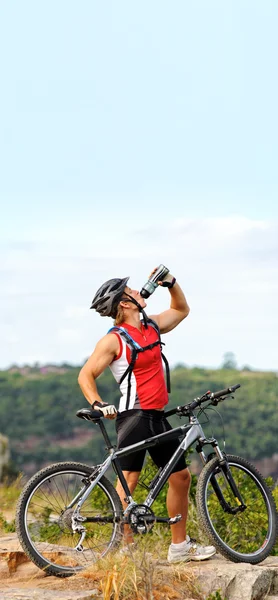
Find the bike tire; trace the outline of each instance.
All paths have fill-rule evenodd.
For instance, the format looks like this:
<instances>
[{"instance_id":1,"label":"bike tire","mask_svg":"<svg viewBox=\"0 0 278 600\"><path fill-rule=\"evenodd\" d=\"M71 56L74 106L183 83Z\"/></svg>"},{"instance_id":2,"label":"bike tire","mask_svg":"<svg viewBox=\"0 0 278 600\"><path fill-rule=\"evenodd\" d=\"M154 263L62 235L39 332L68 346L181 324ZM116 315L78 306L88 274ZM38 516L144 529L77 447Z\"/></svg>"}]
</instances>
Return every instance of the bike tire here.
<instances>
[{"instance_id":1,"label":"bike tire","mask_svg":"<svg viewBox=\"0 0 278 600\"><path fill-rule=\"evenodd\" d=\"M201 524L205 532L221 554L233 562L243 562L253 564L257 564L265 559L271 552L274 546L277 535L277 512L273 496L263 477L253 465L243 458L231 455L226 456L229 467L246 506L245 511L232 514L225 512L221 506L211 482L214 475L226 501L232 505L237 506L234 498L221 469L221 464L217 457L211 459L204 467L198 479L196 493L197 512Z\"/></svg>"},{"instance_id":2,"label":"bike tire","mask_svg":"<svg viewBox=\"0 0 278 600\"><path fill-rule=\"evenodd\" d=\"M87 568L119 545L123 534L122 507L120 499L113 485L107 478L103 476L92 491L80 510L80 514L96 521L85 523L87 534L83 543L84 549L79 552L74 549L80 539L80 533L73 533L71 526L71 516L73 508L65 509L81 489L86 488L85 478L90 476L93 472L94 468L80 463L66 462L54 464L41 470L30 479L23 489L17 504L16 515L16 531L22 547L27 556L40 568L44 570L49 574L61 577L67 577Z\"/></svg>"}]
</instances>

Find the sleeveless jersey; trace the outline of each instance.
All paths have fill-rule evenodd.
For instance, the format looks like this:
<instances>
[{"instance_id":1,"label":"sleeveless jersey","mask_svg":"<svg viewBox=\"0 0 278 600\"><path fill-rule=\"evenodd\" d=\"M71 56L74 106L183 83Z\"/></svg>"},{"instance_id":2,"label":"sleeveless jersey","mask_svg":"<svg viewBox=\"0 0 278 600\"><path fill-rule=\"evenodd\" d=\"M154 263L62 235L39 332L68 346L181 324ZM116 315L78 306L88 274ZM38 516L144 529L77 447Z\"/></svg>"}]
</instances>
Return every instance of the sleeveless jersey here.
<instances>
[{"instance_id":1,"label":"sleeveless jersey","mask_svg":"<svg viewBox=\"0 0 278 600\"><path fill-rule=\"evenodd\" d=\"M134 365L131 375L131 382L129 403L127 403L128 381L127 376L120 384L120 390L122 395L119 406L119 413L129 409L162 409L168 402L168 395L165 380L160 346L158 345L153 348L139 353ZM120 345L120 352L110 365L110 369L116 381L119 383L123 375L131 362L132 351L126 342L120 334L112 330L111 332L118 337ZM155 342L159 339L158 335L154 327L149 325L147 329L141 322L141 333L137 328L123 322L121 325L135 341L143 348Z\"/></svg>"}]
</instances>

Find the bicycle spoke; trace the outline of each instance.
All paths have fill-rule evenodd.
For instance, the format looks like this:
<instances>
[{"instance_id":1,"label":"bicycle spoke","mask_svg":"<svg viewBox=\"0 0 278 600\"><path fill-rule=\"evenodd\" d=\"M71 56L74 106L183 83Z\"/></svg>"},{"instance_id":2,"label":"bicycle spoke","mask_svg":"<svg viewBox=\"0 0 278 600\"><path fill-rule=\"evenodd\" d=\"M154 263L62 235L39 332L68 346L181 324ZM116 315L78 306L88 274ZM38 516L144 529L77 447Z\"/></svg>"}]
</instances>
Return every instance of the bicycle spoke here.
<instances>
[{"instance_id":1,"label":"bicycle spoke","mask_svg":"<svg viewBox=\"0 0 278 600\"><path fill-rule=\"evenodd\" d=\"M233 515L224 512L221 508L215 496L211 493L208 503L208 511L213 525L218 532L221 533L222 541L240 551L247 550L253 548L254 553L264 543L265 539L263 531L268 521L268 515L265 503L259 502L260 498L260 492L256 490L256 485L250 480L248 494L244 493L246 486L246 477L243 471L231 466L231 471L236 484L240 490L247 506L244 512L239 512ZM223 475L220 474L215 477L225 499L232 507L236 507L235 499ZM252 494L252 502L248 499ZM240 541L238 535L240 531ZM257 526L260 521L260 527Z\"/></svg>"},{"instance_id":2,"label":"bicycle spoke","mask_svg":"<svg viewBox=\"0 0 278 600\"><path fill-rule=\"evenodd\" d=\"M214 543L224 555L236 561L241 560L255 564L267 556L270 552L275 540L276 520L275 505L272 497L263 479L253 466L249 464L246 460L239 457L229 457L228 463L234 486L242 498L243 504L235 497L231 486L219 464L216 458L207 464L199 478L197 489L197 499L199 515L207 532L212 534ZM220 504L224 499L224 506Z\"/></svg>"},{"instance_id":3,"label":"bicycle spoke","mask_svg":"<svg viewBox=\"0 0 278 600\"><path fill-rule=\"evenodd\" d=\"M30 552L38 556L39 561L44 560L50 567L56 565L58 569L77 570L96 561L100 556L104 555L115 541L115 533L121 530L121 526L115 518L115 507L111 495L116 495L118 507L121 507L119 499L112 485L106 480L106 485L111 486L111 493L99 482L81 507L80 515L89 519L81 523L81 527L85 527L85 537L82 543L83 551L79 552L75 549L81 538L81 532L73 531L72 526L75 507L67 508L82 489L87 489L84 485L84 477L91 473L90 468L88 473L72 469L69 464L64 471L59 471L58 466L37 484L29 495L24 514L24 526L31 548Z\"/></svg>"}]
</instances>

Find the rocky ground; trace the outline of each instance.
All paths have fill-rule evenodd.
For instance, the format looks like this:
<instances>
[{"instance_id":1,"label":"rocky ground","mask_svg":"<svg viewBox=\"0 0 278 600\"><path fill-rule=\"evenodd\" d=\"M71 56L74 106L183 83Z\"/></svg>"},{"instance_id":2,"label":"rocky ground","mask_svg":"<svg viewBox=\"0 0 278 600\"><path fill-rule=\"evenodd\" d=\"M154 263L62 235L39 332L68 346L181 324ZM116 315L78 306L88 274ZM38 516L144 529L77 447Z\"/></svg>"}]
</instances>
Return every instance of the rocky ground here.
<instances>
[{"instance_id":1,"label":"rocky ground","mask_svg":"<svg viewBox=\"0 0 278 600\"><path fill-rule=\"evenodd\" d=\"M104 593L100 591L99 581L79 575L64 579L48 576L29 561L21 549L15 534L9 534L0 538L0 600L91 600L95 598L104 598ZM208 561L200 563L190 563L177 567L170 566L166 561L154 561L152 568L158 571L162 571L167 575L173 574L173 568L178 581L182 572L195 574L204 599L211 593L221 589L222 597L228 600L278 600L278 557L268 557L262 564L255 566L241 563L237 564L225 560L219 554ZM178 597L171 593L165 592L164 599ZM183 600L189 600L187 594Z\"/></svg>"}]
</instances>

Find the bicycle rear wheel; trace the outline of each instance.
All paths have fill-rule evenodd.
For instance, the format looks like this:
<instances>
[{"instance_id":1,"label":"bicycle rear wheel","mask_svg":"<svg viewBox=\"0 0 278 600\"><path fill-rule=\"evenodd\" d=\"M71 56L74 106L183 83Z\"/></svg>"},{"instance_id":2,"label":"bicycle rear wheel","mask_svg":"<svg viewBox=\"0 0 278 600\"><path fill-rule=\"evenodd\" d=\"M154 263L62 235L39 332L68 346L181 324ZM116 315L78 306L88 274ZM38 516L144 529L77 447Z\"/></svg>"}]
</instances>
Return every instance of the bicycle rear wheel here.
<instances>
[{"instance_id":1,"label":"bicycle rear wheel","mask_svg":"<svg viewBox=\"0 0 278 600\"><path fill-rule=\"evenodd\" d=\"M122 536L122 508L119 496L111 483L103 476L82 506L79 514L89 520L82 522L86 529L86 536L82 544L84 550L75 549L80 540L81 534L72 531L72 515L78 500L70 506L81 490L84 492L89 485L87 478L92 474L94 468L78 463L58 463L42 470L32 477L23 490L18 502L16 517L16 526L18 537L25 552L32 561L39 567L56 576L67 577L89 566L118 545Z\"/></svg>"},{"instance_id":2,"label":"bicycle rear wheel","mask_svg":"<svg viewBox=\"0 0 278 600\"><path fill-rule=\"evenodd\" d=\"M231 474L246 507L243 511L239 511L232 514L222 507L216 493L221 494L223 499L232 510L238 509L239 503L236 499L226 478L218 458L214 458L207 463L199 476L196 493L196 499L198 515L205 531L221 554L232 561L256 564L265 559L270 553L275 543L277 532L277 514L274 499L265 481L256 468L243 458L230 455L226 456Z\"/></svg>"}]
</instances>

